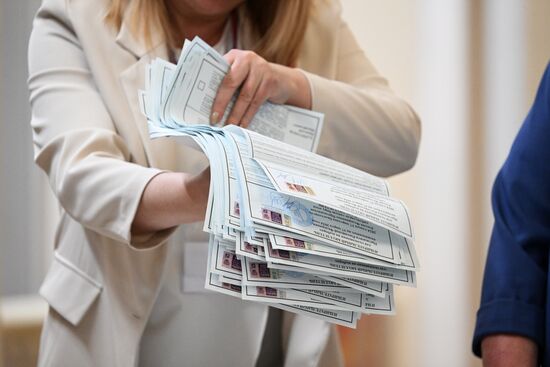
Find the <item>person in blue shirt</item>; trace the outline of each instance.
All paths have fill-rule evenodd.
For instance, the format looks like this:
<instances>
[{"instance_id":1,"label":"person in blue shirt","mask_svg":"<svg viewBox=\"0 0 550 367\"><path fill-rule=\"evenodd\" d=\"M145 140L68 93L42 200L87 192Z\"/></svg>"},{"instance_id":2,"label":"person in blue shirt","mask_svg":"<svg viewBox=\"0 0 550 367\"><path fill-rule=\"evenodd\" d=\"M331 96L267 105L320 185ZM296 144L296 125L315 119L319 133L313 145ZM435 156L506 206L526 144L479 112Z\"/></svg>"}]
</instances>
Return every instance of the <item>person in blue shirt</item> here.
<instances>
[{"instance_id":1,"label":"person in blue shirt","mask_svg":"<svg viewBox=\"0 0 550 367\"><path fill-rule=\"evenodd\" d=\"M538 90L535 101L514 142L508 157L495 180L492 195L492 203L495 220L485 269L480 306L473 338L473 353L482 356L485 367L504 366L550 366L550 319L546 317L550 312L549 266L550 230L550 64L546 69Z\"/></svg>"}]
</instances>

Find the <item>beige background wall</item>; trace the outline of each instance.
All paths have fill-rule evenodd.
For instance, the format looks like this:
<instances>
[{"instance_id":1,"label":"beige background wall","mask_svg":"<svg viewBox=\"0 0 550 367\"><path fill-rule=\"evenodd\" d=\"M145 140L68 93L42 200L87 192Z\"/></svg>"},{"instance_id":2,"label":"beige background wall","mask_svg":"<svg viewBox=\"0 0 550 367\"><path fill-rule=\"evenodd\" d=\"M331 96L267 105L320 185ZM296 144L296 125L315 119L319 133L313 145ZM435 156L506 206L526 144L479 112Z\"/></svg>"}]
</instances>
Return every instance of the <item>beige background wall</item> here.
<instances>
[{"instance_id":1,"label":"beige background wall","mask_svg":"<svg viewBox=\"0 0 550 367\"><path fill-rule=\"evenodd\" d=\"M422 269L417 290L400 289L397 298L397 316L390 318L365 318L356 332L346 331L342 333L350 366L480 366L480 361L470 355L471 335L479 300L480 285L492 220L489 195L492 182L530 105L540 78L550 56L550 24L547 20L550 15L550 2L543 0L469 0L387 0L343 0L344 15L367 54L382 74L388 78L395 91L410 101L420 114L423 121L423 140L417 165L412 171L391 179L393 193L408 204L413 214Z\"/></svg>"}]
</instances>

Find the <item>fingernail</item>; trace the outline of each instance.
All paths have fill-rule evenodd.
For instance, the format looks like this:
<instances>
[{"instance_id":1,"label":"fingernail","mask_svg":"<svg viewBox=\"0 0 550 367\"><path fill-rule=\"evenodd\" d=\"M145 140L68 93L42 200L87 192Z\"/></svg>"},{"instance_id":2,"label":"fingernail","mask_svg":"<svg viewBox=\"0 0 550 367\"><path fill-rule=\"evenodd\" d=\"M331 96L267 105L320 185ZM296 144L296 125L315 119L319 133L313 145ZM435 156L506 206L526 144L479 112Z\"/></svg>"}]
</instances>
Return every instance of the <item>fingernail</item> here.
<instances>
[{"instance_id":1,"label":"fingernail","mask_svg":"<svg viewBox=\"0 0 550 367\"><path fill-rule=\"evenodd\" d=\"M211 123L214 124L218 123L219 117L219 113L217 112L213 112L211 115Z\"/></svg>"}]
</instances>

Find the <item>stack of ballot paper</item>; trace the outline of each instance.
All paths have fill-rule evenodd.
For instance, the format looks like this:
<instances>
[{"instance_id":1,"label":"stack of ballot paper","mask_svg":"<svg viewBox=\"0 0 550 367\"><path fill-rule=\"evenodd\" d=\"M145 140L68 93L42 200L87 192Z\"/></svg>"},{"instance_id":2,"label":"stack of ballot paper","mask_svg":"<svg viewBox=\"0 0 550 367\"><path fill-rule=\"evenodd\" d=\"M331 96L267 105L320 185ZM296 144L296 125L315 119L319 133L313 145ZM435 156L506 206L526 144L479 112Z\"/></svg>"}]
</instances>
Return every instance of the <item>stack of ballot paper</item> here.
<instances>
[{"instance_id":1,"label":"stack of ballot paper","mask_svg":"<svg viewBox=\"0 0 550 367\"><path fill-rule=\"evenodd\" d=\"M212 126L208 125L211 106L217 90L229 66L217 52L199 39L186 42L176 66L160 59L152 61L147 71L145 91L139 91L142 111L148 119L151 138L170 137L202 150L209 159L211 176L208 204L204 228L210 235L206 288L246 300L259 302L288 311L307 315L353 328L361 314L377 314L390 315L395 313L394 285L416 286L416 272L419 266L413 243L413 231L408 210L402 202L389 196L389 188L384 180L314 153L319 139L323 121L322 114L289 106L264 103L247 130L234 125Z\"/></svg>"}]
</instances>

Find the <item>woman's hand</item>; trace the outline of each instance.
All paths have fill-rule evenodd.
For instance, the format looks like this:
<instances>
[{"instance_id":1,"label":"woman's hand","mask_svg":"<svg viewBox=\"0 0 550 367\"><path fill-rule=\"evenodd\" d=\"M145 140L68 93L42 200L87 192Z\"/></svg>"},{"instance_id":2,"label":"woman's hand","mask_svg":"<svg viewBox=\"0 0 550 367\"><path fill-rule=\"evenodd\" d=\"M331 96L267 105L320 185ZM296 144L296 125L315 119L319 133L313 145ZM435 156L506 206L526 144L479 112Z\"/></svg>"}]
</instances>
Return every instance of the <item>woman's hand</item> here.
<instances>
[{"instance_id":1,"label":"woman's hand","mask_svg":"<svg viewBox=\"0 0 550 367\"><path fill-rule=\"evenodd\" d=\"M196 175L178 172L163 172L153 177L146 186L132 224L132 234L137 235L155 232L181 224L202 221L205 216L208 198L210 178L210 171L208 167L200 173Z\"/></svg>"},{"instance_id":2,"label":"woman's hand","mask_svg":"<svg viewBox=\"0 0 550 367\"><path fill-rule=\"evenodd\" d=\"M227 124L234 124L247 127L260 106L266 101L281 104L288 104L307 109L311 109L311 93L308 81L303 73L296 69L268 62L253 52L233 49L223 56L231 66L220 86L212 108L211 122L216 123L220 121L229 102L239 87L240 92L227 120Z\"/></svg>"}]
</instances>

